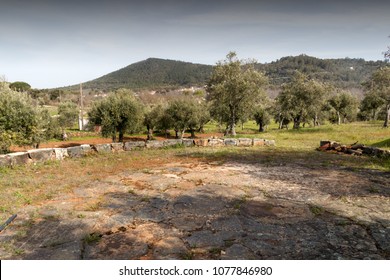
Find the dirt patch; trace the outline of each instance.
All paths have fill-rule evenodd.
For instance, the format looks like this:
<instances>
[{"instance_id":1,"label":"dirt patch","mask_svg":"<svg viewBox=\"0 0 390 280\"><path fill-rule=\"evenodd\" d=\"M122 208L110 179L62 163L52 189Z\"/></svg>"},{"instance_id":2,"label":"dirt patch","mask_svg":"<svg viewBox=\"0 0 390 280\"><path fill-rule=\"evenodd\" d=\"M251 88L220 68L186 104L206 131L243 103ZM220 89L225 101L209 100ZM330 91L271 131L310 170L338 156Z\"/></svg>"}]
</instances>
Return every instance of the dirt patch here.
<instances>
[{"instance_id":1,"label":"dirt patch","mask_svg":"<svg viewBox=\"0 0 390 280\"><path fill-rule=\"evenodd\" d=\"M390 259L390 173L366 170L355 171L339 166L320 167L310 162L305 163L299 158L287 160L270 160L258 149L247 160L239 153L216 159L197 156L195 147L176 157L158 157L137 161L126 170L77 186L68 195L58 194L51 202L25 206L15 222L0 234L0 259L7 259L328 259ZM33 218L35 213L39 213L39 218Z\"/></svg>"}]
</instances>

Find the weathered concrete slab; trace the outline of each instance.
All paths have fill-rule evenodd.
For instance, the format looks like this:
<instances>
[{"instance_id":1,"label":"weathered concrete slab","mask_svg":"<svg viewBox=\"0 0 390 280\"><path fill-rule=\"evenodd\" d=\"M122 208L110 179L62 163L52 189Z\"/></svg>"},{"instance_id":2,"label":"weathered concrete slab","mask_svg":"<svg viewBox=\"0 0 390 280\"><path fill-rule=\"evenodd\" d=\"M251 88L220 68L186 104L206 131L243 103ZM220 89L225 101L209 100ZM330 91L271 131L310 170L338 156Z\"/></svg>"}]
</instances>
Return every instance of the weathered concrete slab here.
<instances>
[{"instance_id":1,"label":"weathered concrete slab","mask_svg":"<svg viewBox=\"0 0 390 280\"><path fill-rule=\"evenodd\" d=\"M54 151L52 148L49 148L45 149L40 149L28 150L29 157L31 158L33 162L42 162L47 161L53 159L53 155Z\"/></svg>"},{"instance_id":2,"label":"weathered concrete slab","mask_svg":"<svg viewBox=\"0 0 390 280\"><path fill-rule=\"evenodd\" d=\"M165 147L174 146L181 145L183 144L183 140L181 139L167 139L169 140L164 140L163 142L163 146Z\"/></svg>"},{"instance_id":3,"label":"weathered concrete slab","mask_svg":"<svg viewBox=\"0 0 390 280\"><path fill-rule=\"evenodd\" d=\"M146 145L145 143L146 148L162 148L163 146L163 141L153 140L150 140L146 141Z\"/></svg>"},{"instance_id":4,"label":"weathered concrete slab","mask_svg":"<svg viewBox=\"0 0 390 280\"><path fill-rule=\"evenodd\" d=\"M134 150L132 149L139 148L144 148L146 145L145 141L129 141L124 143L124 150L127 151Z\"/></svg>"},{"instance_id":5,"label":"weathered concrete slab","mask_svg":"<svg viewBox=\"0 0 390 280\"><path fill-rule=\"evenodd\" d=\"M237 146L238 142L238 140L233 138L228 138L224 139L224 145L227 146Z\"/></svg>"},{"instance_id":6,"label":"weathered concrete slab","mask_svg":"<svg viewBox=\"0 0 390 280\"><path fill-rule=\"evenodd\" d=\"M238 138L238 146L252 146L252 139L248 138Z\"/></svg>"}]
</instances>

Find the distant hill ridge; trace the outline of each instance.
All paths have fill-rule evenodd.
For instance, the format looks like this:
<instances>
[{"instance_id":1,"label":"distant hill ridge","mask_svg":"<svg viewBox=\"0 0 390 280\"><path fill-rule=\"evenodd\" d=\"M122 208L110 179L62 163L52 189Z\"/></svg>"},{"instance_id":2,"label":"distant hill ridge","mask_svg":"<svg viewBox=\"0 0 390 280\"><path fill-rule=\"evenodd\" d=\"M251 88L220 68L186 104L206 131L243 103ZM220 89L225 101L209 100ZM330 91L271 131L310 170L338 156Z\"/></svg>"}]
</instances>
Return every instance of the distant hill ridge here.
<instances>
[{"instance_id":1,"label":"distant hill ridge","mask_svg":"<svg viewBox=\"0 0 390 280\"><path fill-rule=\"evenodd\" d=\"M213 66L166 59L152 58L147 59L127 66L96 79L87 82L83 84L83 88L99 90L114 90L120 88L128 88L136 90L145 89L154 89L197 86L202 86L206 83L212 72ZM343 88L358 88L371 74L376 69L387 64L382 61L366 61L363 59L321 59L305 55L284 57L274 62L263 64L260 63L256 64L256 68L265 72L270 79L272 85L279 86L290 79L292 73L296 70L303 72L311 77L322 81L329 82ZM76 90L78 86L74 86L66 87L66 89Z\"/></svg>"}]
</instances>

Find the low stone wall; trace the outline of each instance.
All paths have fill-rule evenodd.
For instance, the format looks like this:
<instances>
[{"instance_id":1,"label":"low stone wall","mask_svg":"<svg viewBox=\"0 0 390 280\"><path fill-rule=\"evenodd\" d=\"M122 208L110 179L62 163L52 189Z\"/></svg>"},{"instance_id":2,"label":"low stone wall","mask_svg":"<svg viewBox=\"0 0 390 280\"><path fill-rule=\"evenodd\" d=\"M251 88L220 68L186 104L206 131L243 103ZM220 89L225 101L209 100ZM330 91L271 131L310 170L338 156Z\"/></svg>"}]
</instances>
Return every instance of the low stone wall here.
<instances>
[{"instance_id":1,"label":"low stone wall","mask_svg":"<svg viewBox=\"0 0 390 280\"><path fill-rule=\"evenodd\" d=\"M89 145L87 144L65 148L50 148L30 150L26 152L17 152L4 155L0 155L0 167L10 167L14 166L48 161L51 160L62 160L66 158L80 158L95 153L107 153L129 151L136 149L152 149L179 146L190 147L211 147L234 146L248 147L253 146L275 146L275 140L242 138L227 138L223 139L217 138L211 138L209 139L169 139L162 141L150 140L152 141L131 141L122 143L100 144Z\"/></svg>"},{"instance_id":2,"label":"low stone wall","mask_svg":"<svg viewBox=\"0 0 390 280\"><path fill-rule=\"evenodd\" d=\"M376 147L365 146L364 144L360 144L344 145L340 143L332 141L325 140L321 140L323 141L320 141L320 146L317 150L323 151L327 151L347 154L360 156L361 155L375 156L381 158L390 158L390 151L382 149L380 149Z\"/></svg>"}]
</instances>

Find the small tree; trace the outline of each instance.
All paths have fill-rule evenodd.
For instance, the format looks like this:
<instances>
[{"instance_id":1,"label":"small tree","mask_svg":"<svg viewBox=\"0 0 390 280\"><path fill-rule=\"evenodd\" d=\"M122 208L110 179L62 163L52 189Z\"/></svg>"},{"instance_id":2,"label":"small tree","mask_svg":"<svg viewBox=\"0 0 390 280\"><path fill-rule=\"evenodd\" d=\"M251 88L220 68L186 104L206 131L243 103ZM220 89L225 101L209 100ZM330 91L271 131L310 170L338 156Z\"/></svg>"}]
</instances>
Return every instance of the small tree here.
<instances>
[{"instance_id":1,"label":"small tree","mask_svg":"<svg viewBox=\"0 0 390 280\"><path fill-rule=\"evenodd\" d=\"M10 89L11 89L15 91L22 92L26 92L31 89L31 87L28 83L20 81L16 81L18 82L14 82L9 85Z\"/></svg>"},{"instance_id":2,"label":"small tree","mask_svg":"<svg viewBox=\"0 0 390 280\"><path fill-rule=\"evenodd\" d=\"M68 102L61 103L58 108L58 116L59 114L58 121L60 127L61 127L63 135L65 133L65 129L68 128L72 127L77 121L79 116L78 108L76 104L70 101L66 101Z\"/></svg>"},{"instance_id":3,"label":"small tree","mask_svg":"<svg viewBox=\"0 0 390 280\"><path fill-rule=\"evenodd\" d=\"M282 116L280 123L287 119L292 119L294 123L293 129L299 129L302 123L306 123L309 119L313 119L315 127L318 123L318 116L324 102L324 98L326 91L326 86L319 82L310 79L301 73L297 71L293 75L291 82L287 83L282 86L282 91L277 98L278 107L280 110L279 115Z\"/></svg>"},{"instance_id":4,"label":"small tree","mask_svg":"<svg viewBox=\"0 0 390 280\"><path fill-rule=\"evenodd\" d=\"M333 110L337 117L337 124L340 125L341 123L341 119L343 119L343 123L344 123L348 120L352 120L356 115L358 102L356 97L355 97L350 93L345 91L341 91L333 95L328 101L329 104L332 110Z\"/></svg>"},{"instance_id":5,"label":"small tree","mask_svg":"<svg viewBox=\"0 0 390 280\"><path fill-rule=\"evenodd\" d=\"M38 147L41 142L50 138L52 129L49 128L54 125L47 111L39 108L26 93L16 92L12 90L6 85L2 85L0 89L0 131L1 151L6 152L12 144L23 146L31 145L37 147Z\"/></svg>"},{"instance_id":6,"label":"small tree","mask_svg":"<svg viewBox=\"0 0 390 280\"><path fill-rule=\"evenodd\" d=\"M369 91L374 94L378 96L382 101L385 107L386 117L385 115L384 127L389 127L390 111L390 67L384 67L379 69L373 73L369 84Z\"/></svg>"},{"instance_id":7,"label":"small tree","mask_svg":"<svg viewBox=\"0 0 390 280\"><path fill-rule=\"evenodd\" d=\"M199 127L200 121L201 109L199 105L196 100L191 99L187 98L182 98L170 102L165 112L165 114L168 116L165 118L170 119L172 127L173 127L176 133L176 138L183 138L185 130L188 129L191 131L191 137L195 137L195 128Z\"/></svg>"},{"instance_id":8,"label":"small tree","mask_svg":"<svg viewBox=\"0 0 390 280\"><path fill-rule=\"evenodd\" d=\"M384 104L384 103L383 99L374 92L368 92L364 97L360 104L359 108L360 110L359 115L361 119L365 120L369 119L374 120L376 120L379 113Z\"/></svg>"},{"instance_id":9,"label":"small tree","mask_svg":"<svg viewBox=\"0 0 390 280\"><path fill-rule=\"evenodd\" d=\"M262 88L267 84L267 78L261 73L255 70L253 62L245 62L238 59L235 52L230 52L224 61L217 62L207 86L207 90L209 94L208 98L211 103L211 110L214 118L227 124L227 128L225 134L236 135L235 126L240 119L240 114L244 116L244 112L251 110L259 96L262 92Z\"/></svg>"},{"instance_id":10,"label":"small tree","mask_svg":"<svg viewBox=\"0 0 390 280\"><path fill-rule=\"evenodd\" d=\"M91 123L102 127L102 133L103 137L111 137L115 143L119 132L119 142L123 142L124 134L129 131L135 131L139 126L142 120L142 110L139 103L131 93L123 91L119 91L110 95L106 98L93 104L92 108L88 113Z\"/></svg>"},{"instance_id":11,"label":"small tree","mask_svg":"<svg viewBox=\"0 0 390 280\"><path fill-rule=\"evenodd\" d=\"M253 116L258 126L259 124L259 132L263 132L265 131L265 127L270 124L271 120L271 110L272 112L270 101L268 100L269 101L263 103L256 106L254 110Z\"/></svg>"},{"instance_id":12,"label":"small tree","mask_svg":"<svg viewBox=\"0 0 390 280\"><path fill-rule=\"evenodd\" d=\"M158 126L159 122L160 122L165 110L162 104L158 104L153 106L146 111L144 115L144 119L143 124L146 126L148 134L147 135L147 140L152 140L153 138L153 133L154 129Z\"/></svg>"}]
</instances>

